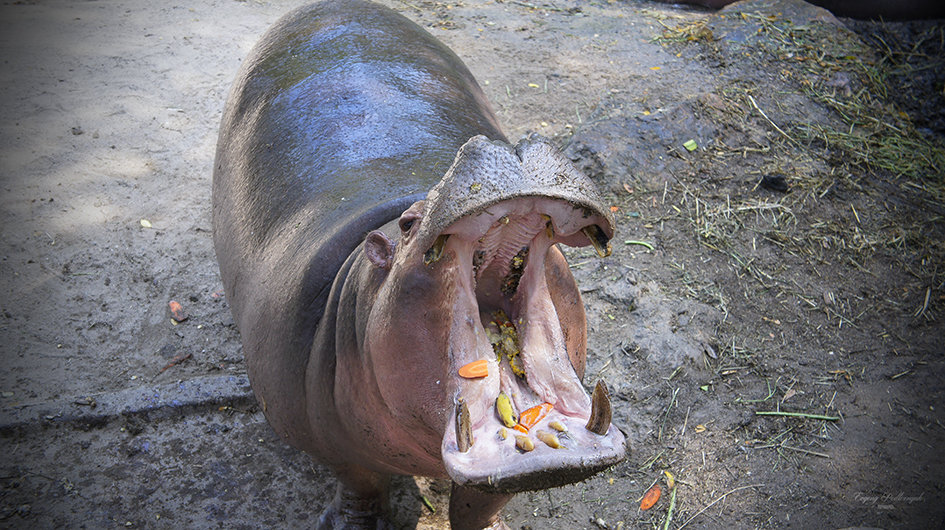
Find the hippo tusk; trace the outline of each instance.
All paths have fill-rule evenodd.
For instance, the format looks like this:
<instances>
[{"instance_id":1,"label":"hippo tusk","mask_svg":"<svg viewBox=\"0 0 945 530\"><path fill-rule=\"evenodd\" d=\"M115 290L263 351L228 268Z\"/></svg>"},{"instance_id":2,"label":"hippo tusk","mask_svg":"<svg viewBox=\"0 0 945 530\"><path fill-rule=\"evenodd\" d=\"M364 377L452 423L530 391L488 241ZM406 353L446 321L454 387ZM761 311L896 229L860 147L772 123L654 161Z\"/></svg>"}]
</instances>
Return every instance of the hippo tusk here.
<instances>
[{"instance_id":1,"label":"hippo tusk","mask_svg":"<svg viewBox=\"0 0 945 530\"><path fill-rule=\"evenodd\" d=\"M587 236L597 253L601 258L608 257L611 253L612 249L609 240L602 230L596 225L590 225L581 229L583 233Z\"/></svg>"},{"instance_id":2,"label":"hippo tusk","mask_svg":"<svg viewBox=\"0 0 945 530\"><path fill-rule=\"evenodd\" d=\"M432 246L424 254L423 260L425 265L430 265L438 261L442 256L445 245L449 236L448 234L440 234L437 238Z\"/></svg>"},{"instance_id":3,"label":"hippo tusk","mask_svg":"<svg viewBox=\"0 0 945 530\"><path fill-rule=\"evenodd\" d=\"M586 428L590 431L602 436L606 434L610 426L612 415L612 409L607 388L603 381L599 380L596 385L592 395L591 413Z\"/></svg>"},{"instance_id":4,"label":"hippo tusk","mask_svg":"<svg viewBox=\"0 0 945 530\"><path fill-rule=\"evenodd\" d=\"M458 409L456 416L456 432L457 444L459 451L465 453L472 447L473 443L472 430L469 410L463 398L459 398L457 405Z\"/></svg>"}]
</instances>

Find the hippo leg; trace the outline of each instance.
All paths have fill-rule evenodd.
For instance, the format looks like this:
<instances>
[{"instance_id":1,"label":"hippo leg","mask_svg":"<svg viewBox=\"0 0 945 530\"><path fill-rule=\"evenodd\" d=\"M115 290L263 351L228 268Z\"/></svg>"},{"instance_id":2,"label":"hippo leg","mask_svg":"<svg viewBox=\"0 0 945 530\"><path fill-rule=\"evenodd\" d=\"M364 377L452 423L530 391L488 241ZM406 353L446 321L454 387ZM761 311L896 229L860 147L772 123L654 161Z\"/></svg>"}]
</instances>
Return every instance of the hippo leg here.
<instances>
[{"instance_id":1,"label":"hippo leg","mask_svg":"<svg viewBox=\"0 0 945 530\"><path fill-rule=\"evenodd\" d=\"M389 491L389 476L372 472L359 467L350 466L340 469L334 469L339 481L334 499L321 515L317 526L318 530L345 529L351 528L358 529L386 530L395 528L390 522Z\"/></svg>"},{"instance_id":2,"label":"hippo leg","mask_svg":"<svg viewBox=\"0 0 945 530\"><path fill-rule=\"evenodd\" d=\"M453 530L476 530L485 529L508 530L508 527L500 517L499 512L512 497L512 494L496 494L486 493L474 488L461 486L453 482L451 491L449 509L450 525Z\"/></svg>"}]
</instances>

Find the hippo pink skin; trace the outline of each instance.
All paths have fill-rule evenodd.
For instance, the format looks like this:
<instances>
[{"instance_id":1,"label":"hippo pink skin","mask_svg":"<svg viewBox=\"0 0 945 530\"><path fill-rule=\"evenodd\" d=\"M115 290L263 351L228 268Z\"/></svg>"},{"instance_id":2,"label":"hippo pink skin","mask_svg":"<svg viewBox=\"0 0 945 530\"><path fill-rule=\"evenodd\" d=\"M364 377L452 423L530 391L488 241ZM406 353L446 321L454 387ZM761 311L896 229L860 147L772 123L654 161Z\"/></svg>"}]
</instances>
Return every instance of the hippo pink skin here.
<instances>
[{"instance_id":1,"label":"hippo pink skin","mask_svg":"<svg viewBox=\"0 0 945 530\"><path fill-rule=\"evenodd\" d=\"M290 444L310 454L337 474L338 491L318 521L321 528L375 528L389 526L388 477L398 473L452 478L450 517L453 528L504 527L498 513L513 493L579 481L625 458L625 436L611 424L606 392L597 387L592 401L581 382L586 360L586 322L581 297L558 245L596 246L603 255L614 232L614 219L591 182L545 140L534 136L513 146L507 142L479 86L457 56L419 27L389 9L358 0L322 2L290 12L271 28L243 63L226 104L218 142L213 181L214 244L229 305L241 335L247 370L256 396L272 428ZM527 434L535 448L524 453L495 410L500 391L509 396L516 412L550 402L550 412ZM502 310L517 333L521 376L514 374L509 357L496 354L487 333ZM458 368L478 358L488 361L488 376L476 380L459 377ZM558 437L550 446L538 438L538 431Z\"/></svg>"},{"instance_id":2,"label":"hippo pink skin","mask_svg":"<svg viewBox=\"0 0 945 530\"><path fill-rule=\"evenodd\" d=\"M813 4L825 8L836 16L863 19L909 20L945 18L945 2L938 0L809 0ZM736 2L738 0L657 0L666 3L689 4L718 9ZM745 2L746 6L751 2Z\"/></svg>"}]
</instances>

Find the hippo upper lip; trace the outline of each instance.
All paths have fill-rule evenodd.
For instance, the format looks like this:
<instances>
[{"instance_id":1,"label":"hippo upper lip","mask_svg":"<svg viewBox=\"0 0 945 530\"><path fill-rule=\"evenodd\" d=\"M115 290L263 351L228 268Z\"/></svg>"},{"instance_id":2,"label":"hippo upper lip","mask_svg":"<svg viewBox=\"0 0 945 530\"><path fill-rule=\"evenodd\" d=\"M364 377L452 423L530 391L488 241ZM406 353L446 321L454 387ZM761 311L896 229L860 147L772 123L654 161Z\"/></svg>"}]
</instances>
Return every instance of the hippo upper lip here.
<instances>
[{"instance_id":1,"label":"hippo upper lip","mask_svg":"<svg viewBox=\"0 0 945 530\"><path fill-rule=\"evenodd\" d=\"M533 135L513 146L500 141L491 141L483 136L476 136L467 141L459 150L453 163L439 183L428 193L421 228L417 235L418 243L425 249L430 248L438 237L461 218L480 214L495 204L517 198L537 197L558 199L582 211L584 222L581 227L596 226L603 242L613 237L615 229L614 217L601 198L594 183L547 141L538 135ZM585 246L593 242L581 231L563 229L567 237L558 240L569 246Z\"/></svg>"}]
</instances>

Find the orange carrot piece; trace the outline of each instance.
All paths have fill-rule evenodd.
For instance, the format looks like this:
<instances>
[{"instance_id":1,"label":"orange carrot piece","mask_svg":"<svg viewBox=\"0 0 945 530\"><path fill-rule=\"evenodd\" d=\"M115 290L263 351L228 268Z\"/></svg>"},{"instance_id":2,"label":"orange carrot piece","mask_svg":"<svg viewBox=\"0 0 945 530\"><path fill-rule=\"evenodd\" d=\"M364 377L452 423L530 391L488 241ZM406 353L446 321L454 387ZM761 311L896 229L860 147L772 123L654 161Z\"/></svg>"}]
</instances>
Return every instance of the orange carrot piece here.
<instances>
[{"instance_id":1,"label":"orange carrot piece","mask_svg":"<svg viewBox=\"0 0 945 530\"><path fill-rule=\"evenodd\" d=\"M529 432L529 429L520 423L513 426L513 429L523 433L526 434Z\"/></svg>"},{"instance_id":2,"label":"orange carrot piece","mask_svg":"<svg viewBox=\"0 0 945 530\"><path fill-rule=\"evenodd\" d=\"M642 499L640 503L640 509L644 511L649 509L653 507L659 499L661 495L661 489L658 484L654 484L645 494Z\"/></svg>"},{"instance_id":3,"label":"orange carrot piece","mask_svg":"<svg viewBox=\"0 0 945 530\"><path fill-rule=\"evenodd\" d=\"M188 317L185 312L181 304L177 301L171 300L169 303L169 307L172 319L173 319L177 322L181 322L186 321Z\"/></svg>"},{"instance_id":4,"label":"orange carrot piece","mask_svg":"<svg viewBox=\"0 0 945 530\"><path fill-rule=\"evenodd\" d=\"M528 429L533 427L553 409L553 405L547 402L532 407L521 412L519 418L519 423Z\"/></svg>"},{"instance_id":5,"label":"orange carrot piece","mask_svg":"<svg viewBox=\"0 0 945 530\"><path fill-rule=\"evenodd\" d=\"M480 360L474 361L463 366L459 369L459 375L464 378L471 379L486 377L488 374L488 362L485 358Z\"/></svg>"}]
</instances>

